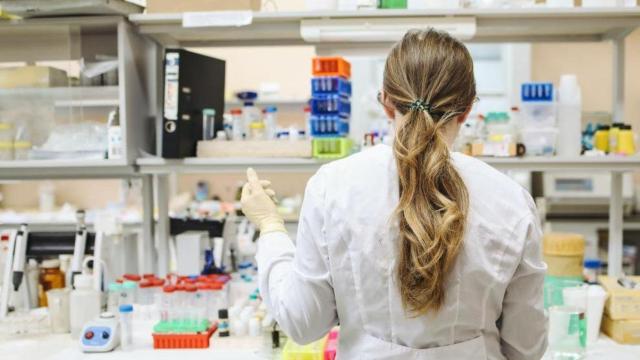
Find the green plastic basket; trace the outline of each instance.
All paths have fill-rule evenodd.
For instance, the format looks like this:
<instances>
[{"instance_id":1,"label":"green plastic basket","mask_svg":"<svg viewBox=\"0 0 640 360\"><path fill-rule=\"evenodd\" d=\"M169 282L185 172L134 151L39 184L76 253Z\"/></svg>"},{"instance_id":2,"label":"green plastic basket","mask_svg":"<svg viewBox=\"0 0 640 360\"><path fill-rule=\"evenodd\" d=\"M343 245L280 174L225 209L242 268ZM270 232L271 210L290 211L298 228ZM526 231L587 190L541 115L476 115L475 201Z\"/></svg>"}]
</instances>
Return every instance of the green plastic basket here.
<instances>
[{"instance_id":1,"label":"green plastic basket","mask_svg":"<svg viewBox=\"0 0 640 360\"><path fill-rule=\"evenodd\" d=\"M317 138L313 140L312 147L313 157L320 159L336 159L345 157L350 155L353 143L350 138Z\"/></svg>"}]
</instances>

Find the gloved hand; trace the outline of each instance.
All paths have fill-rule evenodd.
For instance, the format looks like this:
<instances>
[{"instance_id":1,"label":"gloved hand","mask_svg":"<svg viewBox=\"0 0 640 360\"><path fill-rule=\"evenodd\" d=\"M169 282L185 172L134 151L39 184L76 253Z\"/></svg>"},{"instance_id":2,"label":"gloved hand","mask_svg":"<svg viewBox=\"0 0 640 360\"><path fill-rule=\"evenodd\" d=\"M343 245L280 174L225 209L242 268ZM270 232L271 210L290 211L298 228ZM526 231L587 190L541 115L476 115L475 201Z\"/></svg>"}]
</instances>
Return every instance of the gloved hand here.
<instances>
[{"instance_id":1,"label":"gloved hand","mask_svg":"<svg viewBox=\"0 0 640 360\"><path fill-rule=\"evenodd\" d=\"M242 210L246 217L258 227L262 235L271 232L287 232L284 225L284 221L278 212L275 201L275 192L268 188L271 184L267 181L261 181L255 171L251 167L247 171L247 178L248 182L243 186L241 200Z\"/></svg>"}]
</instances>

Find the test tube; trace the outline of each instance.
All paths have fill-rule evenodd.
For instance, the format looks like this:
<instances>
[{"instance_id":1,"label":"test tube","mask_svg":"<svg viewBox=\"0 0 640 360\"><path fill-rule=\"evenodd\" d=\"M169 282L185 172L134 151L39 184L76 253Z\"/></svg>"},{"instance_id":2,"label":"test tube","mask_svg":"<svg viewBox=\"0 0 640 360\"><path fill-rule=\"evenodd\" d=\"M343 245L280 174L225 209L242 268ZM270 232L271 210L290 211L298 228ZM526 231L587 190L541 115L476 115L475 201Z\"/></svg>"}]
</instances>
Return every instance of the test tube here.
<instances>
[{"instance_id":1,"label":"test tube","mask_svg":"<svg viewBox=\"0 0 640 360\"><path fill-rule=\"evenodd\" d=\"M118 310L120 298L120 294L122 290L122 285L114 282L109 284L108 291L107 311L115 314Z\"/></svg>"},{"instance_id":2,"label":"test tube","mask_svg":"<svg viewBox=\"0 0 640 360\"><path fill-rule=\"evenodd\" d=\"M191 329L197 327L200 322L198 309L197 288L194 284L190 284L185 285L184 300L186 315L185 324Z\"/></svg>"},{"instance_id":3,"label":"test tube","mask_svg":"<svg viewBox=\"0 0 640 360\"><path fill-rule=\"evenodd\" d=\"M163 288L162 299L160 307L160 321L168 323L175 320L174 306L174 298L176 287L172 285L168 285Z\"/></svg>"},{"instance_id":4,"label":"test tube","mask_svg":"<svg viewBox=\"0 0 640 360\"><path fill-rule=\"evenodd\" d=\"M126 351L131 350L132 345L133 341L132 334L132 324L133 310L133 306L129 304L121 305L119 308L120 316L119 320L120 324L120 336L121 334L120 342L121 350Z\"/></svg>"},{"instance_id":5,"label":"test tube","mask_svg":"<svg viewBox=\"0 0 640 360\"><path fill-rule=\"evenodd\" d=\"M132 304L136 303L136 293L138 285L136 281L125 281L122 285L122 290L120 300L120 305L127 304Z\"/></svg>"}]
</instances>

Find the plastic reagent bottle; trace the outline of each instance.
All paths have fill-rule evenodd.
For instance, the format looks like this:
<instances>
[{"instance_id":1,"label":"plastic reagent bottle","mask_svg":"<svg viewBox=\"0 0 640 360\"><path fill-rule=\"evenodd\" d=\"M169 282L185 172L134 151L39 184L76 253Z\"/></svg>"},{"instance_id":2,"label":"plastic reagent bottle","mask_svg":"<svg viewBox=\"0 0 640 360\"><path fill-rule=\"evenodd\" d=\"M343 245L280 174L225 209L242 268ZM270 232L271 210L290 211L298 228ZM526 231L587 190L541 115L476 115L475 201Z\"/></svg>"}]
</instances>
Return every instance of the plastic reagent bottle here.
<instances>
[{"instance_id":1,"label":"plastic reagent bottle","mask_svg":"<svg viewBox=\"0 0 640 360\"><path fill-rule=\"evenodd\" d=\"M101 311L100 292L94 289L93 288L93 276L86 274L80 274L75 276L75 290L71 291L70 298L70 323L71 333L73 338L78 338L84 325L88 322L95 319L99 316Z\"/></svg>"},{"instance_id":2,"label":"plastic reagent bottle","mask_svg":"<svg viewBox=\"0 0 640 360\"><path fill-rule=\"evenodd\" d=\"M557 148L557 155L565 157L575 157L580 155L582 149L581 98L581 90L577 81L577 77L573 74L561 75L558 92L558 130L562 141L558 141Z\"/></svg>"},{"instance_id":3,"label":"plastic reagent bottle","mask_svg":"<svg viewBox=\"0 0 640 360\"><path fill-rule=\"evenodd\" d=\"M268 140L273 140L276 138L277 128L277 108L274 106L268 106L264 111L264 120L266 131L265 138Z\"/></svg>"}]
</instances>

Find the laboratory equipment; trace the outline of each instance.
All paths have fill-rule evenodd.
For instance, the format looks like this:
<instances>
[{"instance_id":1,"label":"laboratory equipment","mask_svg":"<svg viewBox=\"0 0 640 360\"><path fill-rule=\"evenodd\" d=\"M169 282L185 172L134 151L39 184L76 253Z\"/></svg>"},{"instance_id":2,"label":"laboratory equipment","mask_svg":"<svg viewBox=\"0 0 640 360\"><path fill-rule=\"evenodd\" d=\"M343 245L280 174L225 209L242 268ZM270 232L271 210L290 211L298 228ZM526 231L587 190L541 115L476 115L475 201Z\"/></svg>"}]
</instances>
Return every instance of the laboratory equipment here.
<instances>
[{"instance_id":1,"label":"laboratory equipment","mask_svg":"<svg viewBox=\"0 0 640 360\"><path fill-rule=\"evenodd\" d=\"M521 85L521 103L520 110L522 121L522 126L526 128L532 127L545 128L556 126L556 109L554 88L552 83L525 83Z\"/></svg>"},{"instance_id":2,"label":"laboratory equipment","mask_svg":"<svg viewBox=\"0 0 640 360\"><path fill-rule=\"evenodd\" d=\"M53 289L60 289L65 287L65 279L64 275L60 270L60 261L57 259L50 259L42 261L41 270L39 278L39 282L41 286L39 300L39 307L47 307L47 299L46 292Z\"/></svg>"},{"instance_id":3,"label":"laboratory equipment","mask_svg":"<svg viewBox=\"0 0 640 360\"><path fill-rule=\"evenodd\" d=\"M53 289L46 292L51 330L52 333L70 333L70 290L65 288L66 289Z\"/></svg>"},{"instance_id":4,"label":"laboratory equipment","mask_svg":"<svg viewBox=\"0 0 640 360\"><path fill-rule=\"evenodd\" d=\"M28 231L27 224L22 224L16 235L15 242L15 248L13 258L13 264L12 271L13 269L12 282L14 291L18 291L22 282L24 274L26 263L26 255L28 235Z\"/></svg>"},{"instance_id":5,"label":"laboratory equipment","mask_svg":"<svg viewBox=\"0 0 640 360\"><path fill-rule=\"evenodd\" d=\"M80 340L81 351L89 353L102 352L108 352L114 350L120 342L120 328L118 320L114 314L110 313L103 313L84 323L81 333Z\"/></svg>"},{"instance_id":6,"label":"laboratory equipment","mask_svg":"<svg viewBox=\"0 0 640 360\"><path fill-rule=\"evenodd\" d=\"M124 281L122 284L122 290L120 294L120 298L119 305L128 304L132 304L136 303L137 292L138 288L138 283L134 281Z\"/></svg>"},{"instance_id":7,"label":"laboratory equipment","mask_svg":"<svg viewBox=\"0 0 640 360\"><path fill-rule=\"evenodd\" d=\"M242 114L242 109L231 109L230 112L232 120L231 119L232 125L232 133L230 139L238 141L244 139L244 120Z\"/></svg>"},{"instance_id":8,"label":"laboratory equipment","mask_svg":"<svg viewBox=\"0 0 640 360\"><path fill-rule=\"evenodd\" d=\"M350 81L342 77L338 76L329 76L325 77L319 76L321 77L315 77L311 79L311 90L312 96L321 95L333 94L338 95L342 97L347 98L351 97L352 92L351 83Z\"/></svg>"},{"instance_id":9,"label":"laboratory equipment","mask_svg":"<svg viewBox=\"0 0 640 360\"><path fill-rule=\"evenodd\" d=\"M315 77L333 77L337 76L346 79L350 79L351 75L351 66L349 62L344 59L340 57L317 57L312 60L312 75Z\"/></svg>"},{"instance_id":10,"label":"laboratory equipment","mask_svg":"<svg viewBox=\"0 0 640 360\"><path fill-rule=\"evenodd\" d=\"M229 328L229 323L228 310L226 309L219 309L218 312L218 322L219 336L222 337L227 337L230 335Z\"/></svg>"},{"instance_id":11,"label":"laboratory equipment","mask_svg":"<svg viewBox=\"0 0 640 360\"><path fill-rule=\"evenodd\" d=\"M120 300L121 294L123 290L122 288L122 284L113 282L108 285L107 309L107 311L112 313L116 313L120 304Z\"/></svg>"},{"instance_id":12,"label":"laboratory equipment","mask_svg":"<svg viewBox=\"0 0 640 360\"><path fill-rule=\"evenodd\" d=\"M202 109L202 119L203 131L202 129L203 135L202 140L214 140L216 132L215 125L215 109Z\"/></svg>"},{"instance_id":13,"label":"laboratory equipment","mask_svg":"<svg viewBox=\"0 0 640 360\"><path fill-rule=\"evenodd\" d=\"M601 326L601 322L604 310L604 307L607 296L606 292L600 285L589 285L587 291L587 309L586 313L587 321L587 346L594 345L599 336Z\"/></svg>"},{"instance_id":14,"label":"laboratory equipment","mask_svg":"<svg viewBox=\"0 0 640 360\"><path fill-rule=\"evenodd\" d=\"M225 140L232 140L233 138L233 118L232 114L228 113L224 113L226 114L223 114L223 132L225 136ZM218 135L221 131L218 131L216 137L217 138L221 137Z\"/></svg>"},{"instance_id":15,"label":"laboratory equipment","mask_svg":"<svg viewBox=\"0 0 640 360\"><path fill-rule=\"evenodd\" d=\"M594 135L594 148L601 151L605 153L609 153L609 136L610 126L600 124L598 127Z\"/></svg>"},{"instance_id":16,"label":"laboratory equipment","mask_svg":"<svg viewBox=\"0 0 640 360\"><path fill-rule=\"evenodd\" d=\"M108 120L108 128L107 132L108 136L107 146L107 155L108 159L119 159L123 156L124 148L122 130L120 123L119 114L119 107L109 113Z\"/></svg>"},{"instance_id":17,"label":"laboratory equipment","mask_svg":"<svg viewBox=\"0 0 640 360\"><path fill-rule=\"evenodd\" d=\"M85 220L85 210L78 210L76 213L76 230L74 247L70 273L68 276L69 285L70 284L72 288L74 285L74 277L78 274L82 272L82 265L84 261L87 237L87 230Z\"/></svg>"},{"instance_id":18,"label":"laboratory equipment","mask_svg":"<svg viewBox=\"0 0 640 360\"><path fill-rule=\"evenodd\" d=\"M264 111L264 116L265 138L268 140L272 140L276 139L277 127L277 108L274 106L270 106L266 108L265 107Z\"/></svg>"},{"instance_id":19,"label":"laboratory equipment","mask_svg":"<svg viewBox=\"0 0 640 360\"><path fill-rule=\"evenodd\" d=\"M133 306L129 304L119 305L119 310L120 340L120 346L123 351L127 351L131 350L133 343L133 329L132 325L133 317Z\"/></svg>"},{"instance_id":20,"label":"laboratory equipment","mask_svg":"<svg viewBox=\"0 0 640 360\"><path fill-rule=\"evenodd\" d=\"M557 155L567 157L575 157L580 155L582 150L582 124L581 119L582 103L581 90L575 74L566 74L561 76L558 91L557 121L559 134L560 133L563 140L558 142L556 151Z\"/></svg>"},{"instance_id":21,"label":"laboratory equipment","mask_svg":"<svg viewBox=\"0 0 640 360\"><path fill-rule=\"evenodd\" d=\"M526 155L537 156L550 156L555 154L558 134L558 130L554 128L537 128L533 127L531 128L526 128L521 130L521 138L526 150Z\"/></svg>"},{"instance_id":22,"label":"laboratory equipment","mask_svg":"<svg viewBox=\"0 0 640 360\"><path fill-rule=\"evenodd\" d=\"M224 95L225 77L225 61L187 51L183 49L169 49L165 51L164 72L164 93L162 154L164 158L182 158L196 155L196 147L197 141L203 139L203 126L201 112L205 109L215 109L214 135L218 130L223 130Z\"/></svg>"},{"instance_id":23,"label":"laboratory equipment","mask_svg":"<svg viewBox=\"0 0 640 360\"><path fill-rule=\"evenodd\" d=\"M101 293L93 288L93 279L91 275L82 273L76 276L75 289L70 294L70 309L74 310L70 312L70 324L71 334L73 338L77 338L81 333L83 326L90 321L97 318L100 314L101 304Z\"/></svg>"},{"instance_id":24,"label":"laboratory equipment","mask_svg":"<svg viewBox=\"0 0 640 360\"><path fill-rule=\"evenodd\" d=\"M257 122L251 122L249 128L250 132L249 133L249 138L252 140L265 140L266 138L265 124L261 121Z\"/></svg>"},{"instance_id":25,"label":"laboratory equipment","mask_svg":"<svg viewBox=\"0 0 640 360\"><path fill-rule=\"evenodd\" d=\"M204 231L188 231L180 234L175 237L176 243L177 273L181 275L198 275L203 271L205 264L205 254L206 250L211 250L211 243L208 232Z\"/></svg>"},{"instance_id":26,"label":"laboratory equipment","mask_svg":"<svg viewBox=\"0 0 640 360\"><path fill-rule=\"evenodd\" d=\"M618 138L618 154L623 155L632 155L636 153L635 141L635 137L632 131L632 126L625 124L620 127Z\"/></svg>"},{"instance_id":27,"label":"laboratory equipment","mask_svg":"<svg viewBox=\"0 0 640 360\"><path fill-rule=\"evenodd\" d=\"M585 259L584 262L583 274L585 281L590 284L598 284L598 277L600 274L602 264L599 259Z\"/></svg>"},{"instance_id":28,"label":"laboratory equipment","mask_svg":"<svg viewBox=\"0 0 640 360\"><path fill-rule=\"evenodd\" d=\"M353 146L353 142L348 138L317 138L313 140L312 147L313 157L320 159L333 159L345 157L351 154Z\"/></svg>"},{"instance_id":29,"label":"laboratory equipment","mask_svg":"<svg viewBox=\"0 0 640 360\"><path fill-rule=\"evenodd\" d=\"M325 345L327 340L326 336L321 339L306 345L299 345L294 342L291 338L288 339L284 347L282 354L282 360L319 360L324 359Z\"/></svg>"},{"instance_id":30,"label":"laboratory equipment","mask_svg":"<svg viewBox=\"0 0 640 360\"><path fill-rule=\"evenodd\" d=\"M585 246L585 240L584 236L580 234L560 233L546 233L543 239L543 252L544 260L547 265L547 277L570 279L577 281L582 281L583 265Z\"/></svg>"},{"instance_id":31,"label":"laboratory equipment","mask_svg":"<svg viewBox=\"0 0 640 360\"><path fill-rule=\"evenodd\" d=\"M586 347L586 340L587 321L586 317L588 293L588 285L581 282L566 280L562 280L554 283L545 285L545 303L547 304L549 313L549 330L548 334L549 346L548 350L554 359L580 359L584 355Z\"/></svg>"}]
</instances>

